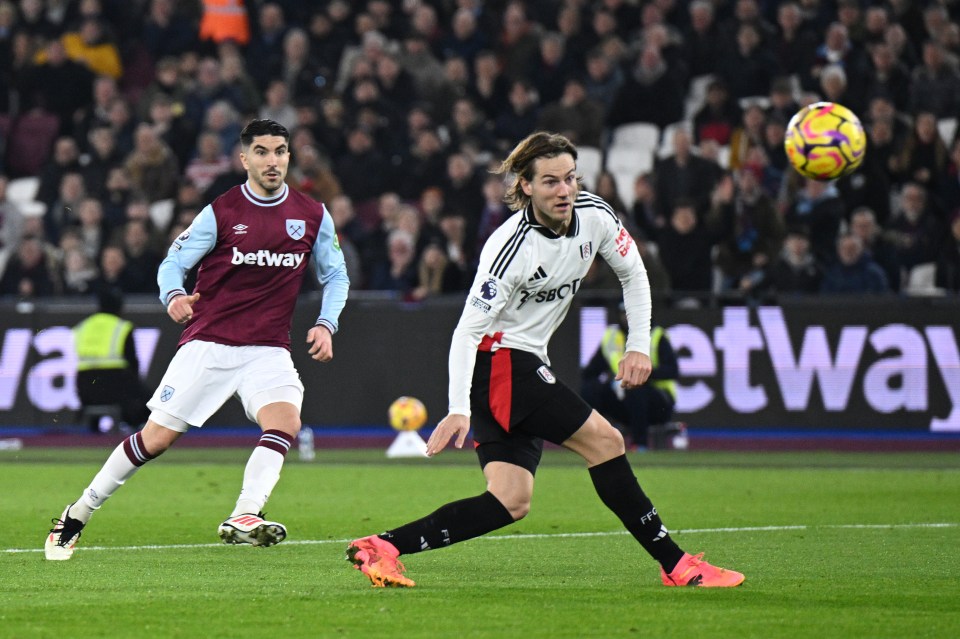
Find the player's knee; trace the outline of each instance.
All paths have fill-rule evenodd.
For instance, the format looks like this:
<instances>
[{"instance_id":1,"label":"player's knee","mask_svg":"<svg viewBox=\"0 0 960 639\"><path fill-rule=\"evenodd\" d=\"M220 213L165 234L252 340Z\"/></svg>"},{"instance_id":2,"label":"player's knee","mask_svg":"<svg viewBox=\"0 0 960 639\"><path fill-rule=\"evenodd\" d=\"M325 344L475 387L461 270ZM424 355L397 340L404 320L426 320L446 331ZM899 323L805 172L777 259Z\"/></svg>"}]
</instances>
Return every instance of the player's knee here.
<instances>
[{"instance_id":1,"label":"player's knee","mask_svg":"<svg viewBox=\"0 0 960 639\"><path fill-rule=\"evenodd\" d=\"M518 490L515 486L505 487L501 485L499 488L495 486L490 486L487 488L508 512L515 522L523 518L529 513L532 496L530 492L522 489Z\"/></svg>"},{"instance_id":2,"label":"player's knee","mask_svg":"<svg viewBox=\"0 0 960 639\"><path fill-rule=\"evenodd\" d=\"M507 509L514 521L519 521L529 514L531 502L529 498L515 498L508 503L504 503L505 508Z\"/></svg>"},{"instance_id":3,"label":"player's knee","mask_svg":"<svg viewBox=\"0 0 960 639\"><path fill-rule=\"evenodd\" d=\"M181 434L181 433L155 423L151 420L148 420L147 424L141 431L141 435L142 441L147 453L153 457L158 456L167 451Z\"/></svg>"},{"instance_id":4,"label":"player's knee","mask_svg":"<svg viewBox=\"0 0 960 639\"><path fill-rule=\"evenodd\" d=\"M620 431L615 428L607 421L604 427L599 429L597 442L600 449L607 455L609 459L625 454L625 444L623 436Z\"/></svg>"}]
</instances>

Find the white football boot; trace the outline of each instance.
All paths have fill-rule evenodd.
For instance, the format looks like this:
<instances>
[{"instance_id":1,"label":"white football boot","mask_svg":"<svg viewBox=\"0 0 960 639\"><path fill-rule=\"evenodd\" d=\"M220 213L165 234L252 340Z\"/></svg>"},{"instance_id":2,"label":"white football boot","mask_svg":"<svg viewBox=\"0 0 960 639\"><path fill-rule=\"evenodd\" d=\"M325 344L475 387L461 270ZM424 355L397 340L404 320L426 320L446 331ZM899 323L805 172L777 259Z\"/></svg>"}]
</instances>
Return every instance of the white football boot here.
<instances>
[{"instance_id":1,"label":"white football boot","mask_svg":"<svg viewBox=\"0 0 960 639\"><path fill-rule=\"evenodd\" d=\"M65 509L60 517L52 520L54 526L50 531L44 546L46 560L69 560L72 556L77 541L85 524L80 521L69 516L70 503Z\"/></svg>"},{"instance_id":2,"label":"white football boot","mask_svg":"<svg viewBox=\"0 0 960 639\"><path fill-rule=\"evenodd\" d=\"M218 533L221 540L227 544L248 544L265 547L274 545L284 540L287 534L285 527L281 523L264 520L261 513L256 515L252 514L243 514L230 517L219 526Z\"/></svg>"}]
</instances>

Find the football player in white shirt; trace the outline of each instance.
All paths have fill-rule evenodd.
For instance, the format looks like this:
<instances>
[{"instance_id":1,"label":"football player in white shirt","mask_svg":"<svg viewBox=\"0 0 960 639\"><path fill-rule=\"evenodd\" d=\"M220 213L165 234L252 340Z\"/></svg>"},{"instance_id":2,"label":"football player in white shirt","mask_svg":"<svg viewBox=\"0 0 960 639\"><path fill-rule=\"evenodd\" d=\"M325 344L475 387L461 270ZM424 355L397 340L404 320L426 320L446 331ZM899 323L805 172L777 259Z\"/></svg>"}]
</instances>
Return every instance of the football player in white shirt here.
<instances>
[{"instance_id":1,"label":"football player in white shirt","mask_svg":"<svg viewBox=\"0 0 960 639\"><path fill-rule=\"evenodd\" d=\"M597 252L620 277L629 327L625 354L616 377L626 390L645 384L652 370L649 356L651 301L646 271L633 240L604 200L581 189L576 163L577 149L563 136L538 131L519 143L499 169L514 179L505 199L515 213L489 237L482 251L478 271L453 338L449 358L449 415L437 425L427 444L427 455L439 454L452 439L457 449L463 446L472 422L477 453L487 481L486 493L444 505L430 515L384 533L355 540L348 547L347 558L377 586L413 586L397 556L443 547L491 532L519 520L528 513L544 439L562 446L584 457L598 495L660 566L664 586L732 587L742 583L743 574L714 566L681 550L671 538L655 507L639 486L626 457L623 437L611 424L551 372L546 344L562 321Z\"/></svg>"}]
</instances>

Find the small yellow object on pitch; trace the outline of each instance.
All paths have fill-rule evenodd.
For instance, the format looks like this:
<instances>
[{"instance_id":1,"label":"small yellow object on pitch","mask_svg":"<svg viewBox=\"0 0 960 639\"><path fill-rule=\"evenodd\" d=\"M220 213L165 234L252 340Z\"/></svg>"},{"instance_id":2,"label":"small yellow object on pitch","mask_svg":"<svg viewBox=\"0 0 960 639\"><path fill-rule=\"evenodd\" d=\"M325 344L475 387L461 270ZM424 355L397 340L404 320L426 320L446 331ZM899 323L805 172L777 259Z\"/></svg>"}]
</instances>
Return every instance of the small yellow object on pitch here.
<instances>
[{"instance_id":1,"label":"small yellow object on pitch","mask_svg":"<svg viewBox=\"0 0 960 639\"><path fill-rule=\"evenodd\" d=\"M427 412L423 403L417 398L406 396L401 396L391 404L388 411L389 421L392 428L398 431L415 431L423 427L427 420Z\"/></svg>"},{"instance_id":2,"label":"small yellow object on pitch","mask_svg":"<svg viewBox=\"0 0 960 639\"><path fill-rule=\"evenodd\" d=\"M823 181L834 180L854 172L862 163L866 152L867 138L859 118L849 109L839 104L830 102L816 102L803 108L792 117L785 132L784 146L790 163L803 176L814 180Z\"/></svg>"},{"instance_id":3,"label":"small yellow object on pitch","mask_svg":"<svg viewBox=\"0 0 960 639\"><path fill-rule=\"evenodd\" d=\"M423 403L418 399L407 396L402 396L395 400L388 409L388 415L390 426L398 432L397 436L385 453L388 458L426 457L426 443L416 431L425 425L427 418L427 412Z\"/></svg>"}]
</instances>

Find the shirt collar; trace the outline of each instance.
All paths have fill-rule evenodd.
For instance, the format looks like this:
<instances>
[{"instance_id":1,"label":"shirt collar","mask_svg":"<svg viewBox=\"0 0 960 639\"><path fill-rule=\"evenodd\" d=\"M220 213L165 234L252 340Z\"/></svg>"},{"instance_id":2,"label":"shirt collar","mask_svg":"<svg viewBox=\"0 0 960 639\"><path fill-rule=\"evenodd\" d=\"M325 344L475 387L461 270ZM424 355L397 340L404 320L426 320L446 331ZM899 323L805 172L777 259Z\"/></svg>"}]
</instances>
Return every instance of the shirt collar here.
<instances>
[{"instance_id":1,"label":"shirt collar","mask_svg":"<svg viewBox=\"0 0 960 639\"><path fill-rule=\"evenodd\" d=\"M524 209L524 218L527 223L544 236L551 239L556 239L562 236L538 222L533 212L532 203ZM571 222L565 235L567 237L574 237L578 235L579 229L579 218L574 204Z\"/></svg>"}]
</instances>

